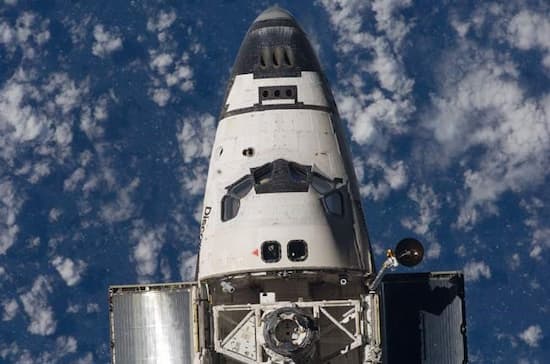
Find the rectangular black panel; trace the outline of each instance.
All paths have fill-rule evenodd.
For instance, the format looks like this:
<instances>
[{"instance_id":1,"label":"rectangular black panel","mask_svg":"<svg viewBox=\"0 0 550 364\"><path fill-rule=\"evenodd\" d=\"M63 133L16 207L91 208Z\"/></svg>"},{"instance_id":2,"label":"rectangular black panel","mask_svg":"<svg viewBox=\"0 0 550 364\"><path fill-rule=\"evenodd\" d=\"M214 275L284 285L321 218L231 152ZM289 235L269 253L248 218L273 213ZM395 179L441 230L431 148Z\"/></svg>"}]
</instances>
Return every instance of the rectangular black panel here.
<instances>
[{"instance_id":1,"label":"rectangular black panel","mask_svg":"<svg viewBox=\"0 0 550 364\"><path fill-rule=\"evenodd\" d=\"M464 286L463 274L459 272L451 272L439 273L394 274L389 274L385 277L381 286L382 310L382 335L385 364L417 363L426 364L461 364L467 362L467 353Z\"/></svg>"}]
</instances>

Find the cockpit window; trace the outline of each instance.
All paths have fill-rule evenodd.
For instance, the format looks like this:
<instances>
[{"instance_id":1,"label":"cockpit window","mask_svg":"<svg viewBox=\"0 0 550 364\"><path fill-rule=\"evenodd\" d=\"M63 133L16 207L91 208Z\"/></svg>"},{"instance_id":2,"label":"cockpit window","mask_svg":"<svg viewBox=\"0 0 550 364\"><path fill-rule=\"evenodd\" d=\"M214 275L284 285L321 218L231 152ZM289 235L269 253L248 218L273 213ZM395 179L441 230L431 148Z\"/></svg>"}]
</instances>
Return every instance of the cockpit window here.
<instances>
[{"instance_id":1,"label":"cockpit window","mask_svg":"<svg viewBox=\"0 0 550 364\"><path fill-rule=\"evenodd\" d=\"M334 189L335 187L335 182L326 178L315 172L312 173L311 184L312 186L318 193L323 195L328 193Z\"/></svg>"},{"instance_id":2,"label":"cockpit window","mask_svg":"<svg viewBox=\"0 0 550 364\"><path fill-rule=\"evenodd\" d=\"M253 169L253 176L255 184L258 184L263 185L267 184L271 181L271 177L273 169L271 163L269 163L255 169Z\"/></svg>"},{"instance_id":3,"label":"cockpit window","mask_svg":"<svg viewBox=\"0 0 550 364\"><path fill-rule=\"evenodd\" d=\"M239 211L240 205L240 200L243 198L254 188L256 194L269 193L298 192L307 192L310 185L320 196L325 213L335 216L344 216L344 205L342 193L337 191L341 188L343 181L341 178L330 179L317 172L313 172L311 167L282 159L278 159L256 168L251 168L251 173L242 177L232 184L226 187L227 192L222 199L222 209L221 218L224 222L232 219L236 217Z\"/></svg>"},{"instance_id":4,"label":"cockpit window","mask_svg":"<svg viewBox=\"0 0 550 364\"><path fill-rule=\"evenodd\" d=\"M246 175L238 180L230 186L226 187L227 191L226 195L223 196L222 201L222 209L221 218L223 222L233 219L238 213L240 206L240 199L244 198L251 190L254 183L253 179L250 175Z\"/></svg>"},{"instance_id":5,"label":"cockpit window","mask_svg":"<svg viewBox=\"0 0 550 364\"><path fill-rule=\"evenodd\" d=\"M222 199L222 213L221 218L224 222L232 219L237 215L240 205L240 200L230 195L225 195Z\"/></svg>"},{"instance_id":6,"label":"cockpit window","mask_svg":"<svg viewBox=\"0 0 550 364\"><path fill-rule=\"evenodd\" d=\"M309 167L297 164L297 163L290 162L288 165L289 169L289 176L292 181L299 183L307 182L308 173L310 169Z\"/></svg>"},{"instance_id":7,"label":"cockpit window","mask_svg":"<svg viewBox=\"0 0 550 364\"><path fill-rule=\"evenodd\" d=\"M242 198L246 196L249 193L253 186L253 179L248 175L243 177L236 182L228 188L228 193L237 197Z\"/></svg>"},{"instance_id":8,"label":"cockpit window","mask_svg":"<svg viewBox=\"0 0 550 364\"><path fill-rule=\"evenodd\" d=\"M323 196L322 200L324 208L328 212L333 215L340 216L344 216L344 209L342 196L339 190L335 190Z\"/></svg>"},{"instance_id":9,"label":"cockpit window","mask_svg":"<svg viewBox=\"0 0 550 364\"><path fill-rule=\"evenodd\" d=\"M311 167L307 166L303 166L296 163L287 161L283 159L278 159L256 168L251 169L254 180L254 189L257 194L268 193L297 192L307 192L309 187L307 177L310 171Z\"/></svg>"}]
</instances>

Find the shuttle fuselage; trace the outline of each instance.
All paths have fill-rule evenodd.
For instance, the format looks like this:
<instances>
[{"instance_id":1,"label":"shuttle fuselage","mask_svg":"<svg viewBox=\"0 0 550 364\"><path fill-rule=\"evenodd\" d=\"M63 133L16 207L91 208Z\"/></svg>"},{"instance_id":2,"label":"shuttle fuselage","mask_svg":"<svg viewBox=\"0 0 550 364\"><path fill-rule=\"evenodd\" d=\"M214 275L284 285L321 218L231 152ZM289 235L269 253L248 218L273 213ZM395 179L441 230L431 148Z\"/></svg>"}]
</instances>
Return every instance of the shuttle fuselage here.
<instances>
[{"instance_id":1,"label":"shuttle fuselage","mask_svg":"<svg viewBox=\"0 0 550 364\"><path fill-rule=\"evenodd\" d=\"M265 11L253 22L240 48L224 99L211 155L200 228L200 246L195 282L136 286L115 286L110 288L112 363L334 363L405 363L394 351L403 353L411 347L423 349L404 357L411 363L459 363L466 356L446 348L419 329L423 325L446 333L448 323L463 325L463 294L460 275L398 276L385 286L382 279L385 271L399 263L412 266L422 260L423 250L414 239L404 239L376 274L351 155L334 99L315 54L304 32L289 13L275 6ZM427 289L421 294L430 295L435 288L443 290L444 304L434 313L419 299L402 310L399 305L408 305L391 288L404 284L410 286L411 282ZM392 313L385 309L385 299L391 308L415 319L395 324ZM453 331L443 341L456 343L463 333Z\"/></svg>"}]
</instances>

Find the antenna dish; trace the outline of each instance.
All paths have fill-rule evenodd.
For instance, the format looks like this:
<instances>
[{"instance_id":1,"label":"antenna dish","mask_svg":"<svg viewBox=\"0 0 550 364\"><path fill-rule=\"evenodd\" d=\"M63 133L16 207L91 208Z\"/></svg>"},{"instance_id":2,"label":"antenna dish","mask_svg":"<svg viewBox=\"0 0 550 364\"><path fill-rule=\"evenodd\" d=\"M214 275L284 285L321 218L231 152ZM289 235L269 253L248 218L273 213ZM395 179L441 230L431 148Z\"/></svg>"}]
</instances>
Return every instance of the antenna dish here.
<instances>
[{"instance_id":1,"label":"antenna dish","mask_svg":"<svg viewBox=\"0 0 550 364\"><path fill-rule=\"evenodd\" d=\"M418 265L422 261L424 254L424 249L422 245L418 240L411 238L405 238L400 241L397 245L395 251L395 255L397 260L400 264L408 267L412 267Z\"/></svg>"}]
</instances>

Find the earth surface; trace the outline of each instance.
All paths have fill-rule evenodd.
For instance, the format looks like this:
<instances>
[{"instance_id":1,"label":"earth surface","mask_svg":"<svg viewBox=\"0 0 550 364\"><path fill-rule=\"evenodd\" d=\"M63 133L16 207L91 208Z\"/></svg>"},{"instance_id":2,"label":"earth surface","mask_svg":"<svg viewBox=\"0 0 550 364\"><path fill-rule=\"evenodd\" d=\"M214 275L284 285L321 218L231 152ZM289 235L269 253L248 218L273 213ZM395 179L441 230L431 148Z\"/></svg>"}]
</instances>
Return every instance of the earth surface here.
<instances>
[{"instance_id":1,"label":"earth surface","mask_svg":"<svg viewBox=\"0 0 550 364\"><path fill-rule=\"evenodd\" d=\"M264 1L1 1L0 10L0 363L106 363L110 361L107 286L139 282L167 282L193 279L200 213L210 151L225 87L239 44L254 18L272 3ZM382 264L385 250L407 235L424 241L427 259L412 271L464 270L466 282L469 357L472 363L547 363L550 359L550 253L550 9L548 1L471 1L453 2L394 0L320 0L313 2L279 1L279 5L290 10L310 37L335 94L350 140L377 264Z\"/></svg>"}]
</instances>

